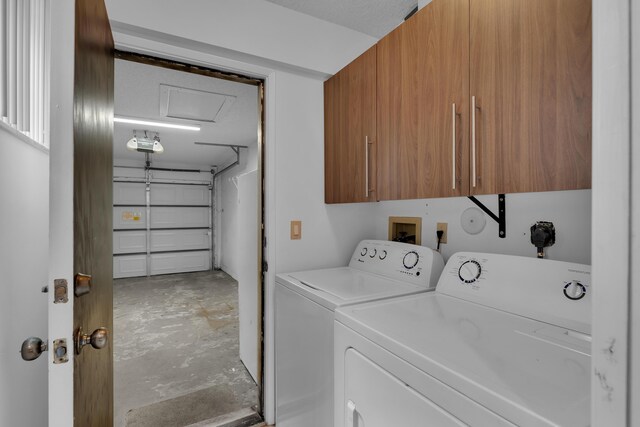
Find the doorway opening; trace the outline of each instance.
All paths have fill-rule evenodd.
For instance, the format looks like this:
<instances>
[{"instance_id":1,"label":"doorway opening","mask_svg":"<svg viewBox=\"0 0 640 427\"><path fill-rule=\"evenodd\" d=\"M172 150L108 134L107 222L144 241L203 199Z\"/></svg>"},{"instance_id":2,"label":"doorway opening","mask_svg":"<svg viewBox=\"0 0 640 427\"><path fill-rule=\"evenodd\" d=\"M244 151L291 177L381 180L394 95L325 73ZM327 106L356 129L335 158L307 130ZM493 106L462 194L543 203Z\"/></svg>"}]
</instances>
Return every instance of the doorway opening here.
<instances>
[{"instance_id":1,"label":"doorway opening","mask_svg":"<svg viewBox=\"0 0 640 427\"><path fill-rule=\"evenodd\" d=\"M225 425L239 420L259 422L262 413L263 259L264 224L263 187L264 84L263 80L135 53L115 51L115 95L113 212L114 316L114 409L116 426L149 426ZM164 125L181 125L173 129Z\"/></svg>"}]
</instances>

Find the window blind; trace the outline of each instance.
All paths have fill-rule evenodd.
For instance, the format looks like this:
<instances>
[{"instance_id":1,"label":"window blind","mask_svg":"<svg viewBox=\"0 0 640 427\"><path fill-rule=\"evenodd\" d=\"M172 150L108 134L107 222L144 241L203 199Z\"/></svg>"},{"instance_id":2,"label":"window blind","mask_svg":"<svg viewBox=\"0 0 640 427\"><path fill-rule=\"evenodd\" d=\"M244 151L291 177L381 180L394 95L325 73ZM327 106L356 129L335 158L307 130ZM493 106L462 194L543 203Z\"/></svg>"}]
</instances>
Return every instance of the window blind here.
<instances>
[{"instance_id":1,"label":"window blind","mask_svg":"<svg viewBox=\"0 0 640 427\"><path fill-rule=\"evenodd\" d=\"M0 120L38 143L49 146L46 118L48 95L46 76L47 58L47 14L48 0L0 0Z\"/></svg>"}]
</instances>

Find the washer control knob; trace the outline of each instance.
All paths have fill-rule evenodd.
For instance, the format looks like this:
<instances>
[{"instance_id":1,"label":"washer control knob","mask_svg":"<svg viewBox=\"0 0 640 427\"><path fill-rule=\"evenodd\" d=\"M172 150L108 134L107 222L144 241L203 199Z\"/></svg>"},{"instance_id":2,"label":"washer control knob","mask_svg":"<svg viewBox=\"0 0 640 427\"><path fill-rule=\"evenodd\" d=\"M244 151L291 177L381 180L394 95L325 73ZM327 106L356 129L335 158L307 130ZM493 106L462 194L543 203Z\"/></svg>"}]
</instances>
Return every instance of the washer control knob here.
<instances>
[{"instance_id":1,"label":"washer control knob","mask_svg":"<svg viewBox=\"0 0 640 427\"><path fill-rule=\"evenodd\" d=\"M370 253L370 258L374 258L375 257L377 253L377 249L374 248Z\"/></svg>"},{"instance_id":2,"label":"washer control knob","mask_svg":"<svg viewBox=\"0 0 640 427\"><path fill-rule=\"evenodd\" d=\"M584 285L577 281L572 281L565 284L564 289L564 293L566 297L572 300L578 300L584 297L586 293L586 289Z\"/></svg>"},{"instance_id":3,"label":"washer control knob","mask_svg":"<svg viewBox=\"0 0 640 427\"><path fill-rule=\"evenodd\" d=\"M386 250L382 250L379 256L380 260L384 260L387 256L387 252Z\"/></svg>"},{"instance_id":4,"label":"washer control knob","mask_svg":"<svg viewBox=\"0 0 640 427\"><path fill-rule=\"evenodd\" d=\"M470 260L463 263L460 267L458 273L460 279L465 283L472 283L478 280L481 274L482 270L480 263L474 260Z\"/></svg>"},{"instance_id":5,"label":"washer control knob","mask_svg":"<svg viewBox=\"0 0 640 427\"><path fill-rule=\"evenodd\" d=\"M367 253L368 249L365 247L364 246L361 250L361 256L365 256Z\"/></svg>"},{"instance_id":6,"label":"washer control knob","mask_svg":"<svg viewBox=\"0 0 640 427\"><path fill-rule=\"evenodd\" d=\"M410 269L414 268L417 264L419 260L419 256L417 252L415 251L411 251L406 254L405 255L403 259L403 264L406 269Z\"/></svg>"}]
</instances>

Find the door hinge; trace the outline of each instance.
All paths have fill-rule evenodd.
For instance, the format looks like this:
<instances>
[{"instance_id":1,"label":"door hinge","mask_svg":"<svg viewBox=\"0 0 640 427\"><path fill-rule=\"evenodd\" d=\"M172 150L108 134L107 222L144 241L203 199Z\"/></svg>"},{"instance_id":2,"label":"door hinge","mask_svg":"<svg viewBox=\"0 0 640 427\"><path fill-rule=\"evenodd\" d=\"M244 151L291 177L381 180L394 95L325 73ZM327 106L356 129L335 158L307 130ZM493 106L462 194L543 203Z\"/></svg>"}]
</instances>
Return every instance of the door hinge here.
<instances>
[{"instance_id":1,"label":"door hinge","mask_svg":"<svg viewBox=\"0 0 640 427\"><path fill-rule=\"evenodd\" d=\"M269 272L268 271L268 265L267 261L263 261L262 265L262 269L263 273Z\"/></svg>"}]
</instances>

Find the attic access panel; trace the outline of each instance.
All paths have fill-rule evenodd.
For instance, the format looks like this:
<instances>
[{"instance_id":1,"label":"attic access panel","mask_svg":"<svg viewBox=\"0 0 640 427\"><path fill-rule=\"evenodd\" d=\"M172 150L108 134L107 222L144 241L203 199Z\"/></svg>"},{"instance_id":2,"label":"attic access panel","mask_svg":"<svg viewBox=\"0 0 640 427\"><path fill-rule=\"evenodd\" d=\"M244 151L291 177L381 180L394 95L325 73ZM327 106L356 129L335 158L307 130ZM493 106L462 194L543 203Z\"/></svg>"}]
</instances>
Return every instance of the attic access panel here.
<instances>
[{"instance_id":1,"label":"attic access panel","mask_svg":"<svg viewBox=\"0 0 640 427\"><path fill-rule=\"evenodd\" d=\"M223 120L235 103L236 96L186 88L164 84L160 84L160 115L163 117L215 123Z\"/></svg>"}]
</instances>

